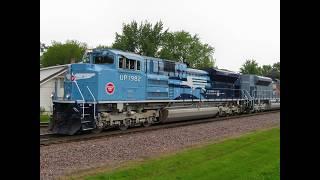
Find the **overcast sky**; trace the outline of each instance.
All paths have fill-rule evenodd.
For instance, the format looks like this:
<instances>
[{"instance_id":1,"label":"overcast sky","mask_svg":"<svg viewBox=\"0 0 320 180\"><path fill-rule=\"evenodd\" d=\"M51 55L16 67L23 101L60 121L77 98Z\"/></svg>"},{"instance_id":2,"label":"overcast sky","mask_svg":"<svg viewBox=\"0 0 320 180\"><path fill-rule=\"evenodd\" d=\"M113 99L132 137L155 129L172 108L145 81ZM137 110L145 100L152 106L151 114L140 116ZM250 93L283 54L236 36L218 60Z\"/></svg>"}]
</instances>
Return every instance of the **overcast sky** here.
<instances>
[{"instance_id":1,"label":"overcast sky","mask_svg":"<svg viewBox=\"0 0 320 180\"><path fill-rule=\"evenodd\" d=\"M198 34L202 42L207 43L215 48L214 58L218 67L235 71L239 71L239 69L246 59L256 59L259 64L272 64L280 60L280 0L174 0L41 0L40 13L40 41L49 45L53 40L63 42L68 39L72 39L87 43L90 47L94 47L100 44L105 45L111 45L115 38L115 32L121 32L122 24L131 22L133 20L140 22L146 20L153 23L162 20L165 27L172 31L184 30L194 34Z\"/></svg>"}]
</instances>

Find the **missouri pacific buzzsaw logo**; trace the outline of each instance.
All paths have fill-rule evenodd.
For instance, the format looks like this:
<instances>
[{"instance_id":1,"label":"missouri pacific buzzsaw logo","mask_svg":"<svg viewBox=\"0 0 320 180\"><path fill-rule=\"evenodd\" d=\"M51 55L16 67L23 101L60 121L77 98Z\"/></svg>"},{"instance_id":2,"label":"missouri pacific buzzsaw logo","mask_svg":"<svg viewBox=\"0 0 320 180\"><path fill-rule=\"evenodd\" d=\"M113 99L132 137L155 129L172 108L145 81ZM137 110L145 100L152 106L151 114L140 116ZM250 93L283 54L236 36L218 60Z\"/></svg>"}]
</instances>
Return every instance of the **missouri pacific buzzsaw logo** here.
<instances>
[{"instance_id":1,"label":"missouri pacific buzzsaw logo","mask_svg":"<svg viewBox=\"0 0 320 180\"><path fill-rule=\"evenodd\" d=\"M71 76L71 74L67 74L66 76L67 80L69 80L73 81L83 79L87 79L91 78L95 76L95 73L79 73L73 74L73 72Z\"/></svg>"},{"instance_id":2,"label":"missouri pacific buzzsaw logo","mask_svg":"<svg viewBox=\"0 0 320 180\"><path fill-rule=\"evenodd\" d=\"M114 93L115 89L115 87L113 83L111 82L110 82L106 84L105 89L105 91L108 92L106 93L110 95Z\"/></svg>"}]
</instances>

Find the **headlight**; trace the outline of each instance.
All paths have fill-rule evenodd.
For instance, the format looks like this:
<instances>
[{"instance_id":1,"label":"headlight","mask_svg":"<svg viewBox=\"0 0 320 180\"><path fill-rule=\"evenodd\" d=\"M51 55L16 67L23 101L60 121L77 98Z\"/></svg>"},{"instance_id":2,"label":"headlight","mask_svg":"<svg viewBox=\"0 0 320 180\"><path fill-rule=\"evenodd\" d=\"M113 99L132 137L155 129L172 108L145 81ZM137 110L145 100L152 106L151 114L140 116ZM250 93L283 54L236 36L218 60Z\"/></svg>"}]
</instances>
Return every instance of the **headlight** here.
<instances>
[{"instance_id":1,"label":"headlight","mask_svg":"<svg viewBox=\"0 0 320 180\"><path fill-rule=\"evenodd\" d=\"M70 94L67 94L66 97L68 100L70 98Z\"/></svg>"}]
</instances>

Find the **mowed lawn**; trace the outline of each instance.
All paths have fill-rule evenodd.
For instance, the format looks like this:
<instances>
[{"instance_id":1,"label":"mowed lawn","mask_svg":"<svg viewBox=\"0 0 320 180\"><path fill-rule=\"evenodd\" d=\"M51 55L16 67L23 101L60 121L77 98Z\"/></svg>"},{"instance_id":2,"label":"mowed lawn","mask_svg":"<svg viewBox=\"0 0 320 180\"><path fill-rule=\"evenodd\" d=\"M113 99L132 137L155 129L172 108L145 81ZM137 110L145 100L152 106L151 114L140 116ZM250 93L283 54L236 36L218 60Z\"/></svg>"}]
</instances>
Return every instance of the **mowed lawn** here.
<instances>
[{"instance_id":1,"label":"mowed lawn","mask_svg":"<svg viewBox=\"0 0 320 180\"><path fill-rule=\"evenodd\" d=\"M84 178L89 180L100 179L184 179L214 179L218 180L231 179L264 179L273 180L280 179L280 128L272 128L274 129L258 131L235 138L226 140L218 143L211 144L182 151L175 154L135 163L126 167L122 167L112 171L111 171Z\"/></svg>"},{"instance_id":2,"label":"mowed lawn","mask_svg":"<svg viewBox=\"0 0 320 180\"><path fill-rule=\"evenodd\" d=\"M49 115L40 115L40 122L49 122L49 117L50 119Z\"/></svg>"}]
</instances>

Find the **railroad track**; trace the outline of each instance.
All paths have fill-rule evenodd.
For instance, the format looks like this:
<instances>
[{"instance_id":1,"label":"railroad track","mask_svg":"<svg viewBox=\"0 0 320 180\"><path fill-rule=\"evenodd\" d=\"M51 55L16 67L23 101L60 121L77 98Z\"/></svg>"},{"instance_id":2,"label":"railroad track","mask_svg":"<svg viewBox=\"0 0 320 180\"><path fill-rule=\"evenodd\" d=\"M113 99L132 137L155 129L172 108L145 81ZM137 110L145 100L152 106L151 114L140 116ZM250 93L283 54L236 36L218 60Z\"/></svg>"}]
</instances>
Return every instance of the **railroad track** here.
<instances>
[{"instance_id":1,"label":"railroad track","mask_svg":"<svg viewBox=\"0 0 320 180\"><path fill-rule=\"evenodd\" d=\"M158 124L148 127L138 127L129 129L125 131L115 130L102 132L98 134L91 133L89 134L83 134L71 136L61 135L59 135L51 133L40 134L40 146L47 146L53 144L67 143L70 142L83 141L95 139L120 135L125 134L142 132L160 129L165 128L171 128L190 125L197 124L206 123L215 121L219 121L231 119L234 119L259 115L273 113L280 112L280 110L271 110L257 113L237 115L235 116L220 117L205 119L194 120L175 122L164 124Z\"/></svg>"}]
</instances>

